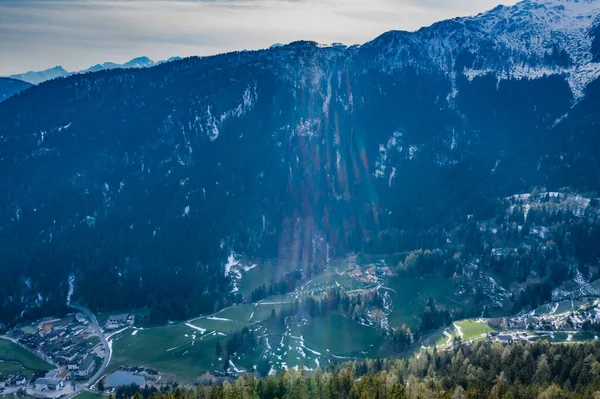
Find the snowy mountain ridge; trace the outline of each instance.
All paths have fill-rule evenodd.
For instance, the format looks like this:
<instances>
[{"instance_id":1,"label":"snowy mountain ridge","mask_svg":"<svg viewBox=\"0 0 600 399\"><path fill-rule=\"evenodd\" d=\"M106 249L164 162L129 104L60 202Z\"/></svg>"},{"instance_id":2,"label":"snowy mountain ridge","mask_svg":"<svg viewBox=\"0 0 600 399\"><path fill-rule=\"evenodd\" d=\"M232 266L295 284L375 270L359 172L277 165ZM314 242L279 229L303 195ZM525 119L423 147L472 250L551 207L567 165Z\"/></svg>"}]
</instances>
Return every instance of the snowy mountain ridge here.
<instances>
[{"instance_id":1,"label":"snowy mountain ridge","mask_svg":"<svg viewBox=\"0 0 600 399\"><path fill-rule=\"evenodd\" d=\"M392 69L409 65L428 68L432 67L452 76L463 74L471 79L479 75L495 74L499 79L516 78L536 78L546 75L565 75L576 98L580 98L587 84L600 75L600 65L595 61L593 53L594 28L598 25L600 10L600 0L524 0L511 7L501 6L475 16L457 18L440 22L412 33L401 31L389 32L362 47L363 50L384 48L378 59L379 69Z\"/></svg>"}]
</instances>

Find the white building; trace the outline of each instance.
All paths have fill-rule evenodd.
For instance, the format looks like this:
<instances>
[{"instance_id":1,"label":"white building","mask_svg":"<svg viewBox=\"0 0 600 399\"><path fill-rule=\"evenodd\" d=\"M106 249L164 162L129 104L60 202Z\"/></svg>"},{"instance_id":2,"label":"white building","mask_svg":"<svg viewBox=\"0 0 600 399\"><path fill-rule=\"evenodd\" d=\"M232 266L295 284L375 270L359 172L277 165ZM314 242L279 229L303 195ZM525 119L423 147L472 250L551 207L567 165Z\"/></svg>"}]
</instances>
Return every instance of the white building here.
<instances>
[{"instance_id":1,"label":"white building","mask_svg":"<svg viewBox=\"0 0 600 399\"><path fill-rule=\"evenodd\" d=\"M35 389L39 391L47 391L45 390L58 391L64 389L64 381L60 379L52 378L38 378L35 382Z\"/></svg>"}]
</instances>

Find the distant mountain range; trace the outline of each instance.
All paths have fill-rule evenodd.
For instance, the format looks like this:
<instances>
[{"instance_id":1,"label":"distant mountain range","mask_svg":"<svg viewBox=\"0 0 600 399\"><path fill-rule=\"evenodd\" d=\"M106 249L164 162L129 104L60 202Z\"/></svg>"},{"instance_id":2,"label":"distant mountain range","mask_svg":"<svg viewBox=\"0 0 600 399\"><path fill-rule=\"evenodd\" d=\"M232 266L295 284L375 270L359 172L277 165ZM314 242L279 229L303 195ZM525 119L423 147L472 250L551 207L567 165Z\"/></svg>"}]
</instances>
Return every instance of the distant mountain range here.
<instances>
[{"instance_id":1,"label":"distant mountain range","mask_svg":"<svg viewBox=\"0 0 600 399\"><path fill-rule=\"evenodd\" d=\"M174 61L182 59L179 57L172 57L167 60L164 60L156 62L146 57L137 57L125 63L121 64L110 62L106 62L102 64L97 64L84 70L71 72L66 70L61 66L56 66L52 68L41 71L31 71L24 73L7 76L9 78L16 79L36 85L45 81L60 77L68 76L77 73L95 72L103 70L137 68L145 68L168 62Z\"/></svg>"},{"instance_id":2,"label":"distant mountain range","mask_svg":"<svg viewBox=\"0 0 600 399\"><path fill-rule=\"evenodd\" d=\"M56 66L42 71L30 71L25 73L12 75L7 77L10 78L19 80L33 84L38 84L45 81L60 77L68 76L71 73L60 66Z\"/></svg>"}]
</instances>

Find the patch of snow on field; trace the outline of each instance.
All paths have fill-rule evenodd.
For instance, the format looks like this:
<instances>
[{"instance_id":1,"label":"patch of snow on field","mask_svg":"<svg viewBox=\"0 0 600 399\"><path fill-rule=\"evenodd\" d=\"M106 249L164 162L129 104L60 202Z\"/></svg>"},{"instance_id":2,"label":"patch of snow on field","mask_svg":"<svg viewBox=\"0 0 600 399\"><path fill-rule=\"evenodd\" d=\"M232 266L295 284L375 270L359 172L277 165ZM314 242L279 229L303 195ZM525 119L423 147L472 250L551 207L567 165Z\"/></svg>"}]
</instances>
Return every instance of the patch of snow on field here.
<instances>
[{"instance_id":1,"label":"patch of snow on field","mask_svg":"<svg viewBox=\"0 0 600 399\"><path fill-rule=\"evenodd\" d=\"M304 350L305 349L310 352L316 355L321 355L321 353L316 351L309 348L304 345L304 341L303 340L301 346Z\"/></svg>"},{"instance_id":2,"label":"patch of snow on field","mask_svg":"<svg viewBox=\"0 0 600 399\"><path fill-rule=\"evenodd\" d=\"M206 318L207 320L224 321L230 322L233 320L229 319L216 317L210 316Z\"/></svg>"},{"instance_id":3,"label":"patch of snow on field","mask_svg":"<svg viewBox=\"0 0 600 399\"><path fill-rule=\"evenodd\" d=\"M229 364L232 369L237 373L243 373L244 371L243 369L241 370L236 367L234 363L230 360L229 359Z\"/></svg>"},{"instance_id":4,"label":"patch of snow on field","mask_svg":"<svg viewBox=\"0 0 600 399\"><path fill-rule=\"evenodd\" d=\"M181 347L182 346L184 345L179 345L181 346L177 346L166 350L166 352L169 352L177 349Z\"/></svg>"},{"instance_id":5,"label":"patch of snow on field","mask_svg":"<svg viewBox=\"0 0 600 399\"><path fill-rule=\"evenodd\" d=\"M188 322L184 324L193 329L198 331L202 334L204 334L206 331L207 330L200 327L194 325Z\"/></svg>"},{"instance_id":6,"label":"patch of snow on field","mask_svg":"<svg viewBox=\"0 0 600 399\"><path fill-rule=\"evenodd\" d=\"M463 333L461 327L459 327L456 323L455 321L453 324L460 338L464 337L463 336Z\"/></svg>"},{"instance_id":7,"label":"patch of snow on field","mask_svg":"<svg viewBox=\"0 0 600 399\"><path fill-rule=\"evenodd\" d=\"M448 339L446 343L446 344L450 344L452 337L452 335L446 330L443 331L444 337L445 335Z\"/></svg>"}]
</instances>

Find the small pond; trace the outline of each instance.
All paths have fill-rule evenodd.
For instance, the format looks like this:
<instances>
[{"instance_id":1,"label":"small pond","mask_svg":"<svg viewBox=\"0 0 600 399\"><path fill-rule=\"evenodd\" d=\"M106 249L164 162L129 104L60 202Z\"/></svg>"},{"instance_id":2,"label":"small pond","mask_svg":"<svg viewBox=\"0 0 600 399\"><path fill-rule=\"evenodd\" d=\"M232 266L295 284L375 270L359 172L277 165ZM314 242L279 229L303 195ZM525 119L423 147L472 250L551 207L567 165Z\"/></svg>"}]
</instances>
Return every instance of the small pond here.
<instances>
[{"instance_id":1,"label":"small pond","mask_svg":"<svg viewBox=\"0 0 600 399\"><path fill-rule=\"evenodd\" d=\"M134 374L130 372L124 371L119 370L107 376L105 386L108 388L119 387L117 386L136 384L140 386L145 386L145 381L144 377Z\"/></svg>"}]
</instances>

